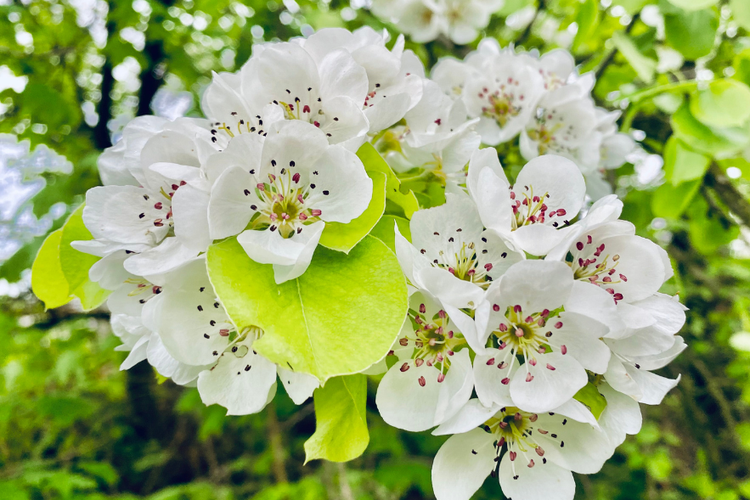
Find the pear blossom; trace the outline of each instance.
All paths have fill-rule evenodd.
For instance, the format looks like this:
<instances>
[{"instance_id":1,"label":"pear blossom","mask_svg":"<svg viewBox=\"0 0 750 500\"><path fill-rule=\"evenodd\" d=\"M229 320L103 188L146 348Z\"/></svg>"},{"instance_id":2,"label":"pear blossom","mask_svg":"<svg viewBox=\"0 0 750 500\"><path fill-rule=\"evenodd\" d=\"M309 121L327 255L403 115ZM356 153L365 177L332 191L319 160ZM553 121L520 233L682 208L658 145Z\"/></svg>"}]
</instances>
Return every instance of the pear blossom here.
<instances>
[{"instance_id":1,"label":"pear blossom","mask_svg":"<svg viewBox=\"0 0 750 500\"><path fill-rule=\"evenodd\" d=\"M127 272L137 275L160 274L175 268L206 250L210 242L206 215L209 185L201 166L209 154L216 151L210 139L210 134L203 121L184 118L173 122L140 120L125 129L123 141L134 144L123 157L119 166L126 169L133 183L121 185L115 184L93 188L87 192L83 220L95 240L87 242L77 242L76 249L104 257L115 252L125 252L126 256L121 263ZM144 136L158 126L158 130L144 141ZM123 256L113 257L105 262L117 261ZM126 177L123 169L118 175Z\"/></svg>"},{"instance_id":2,"label":"pear blossom","mask_svg":"<svg viewBox=\"0 0 750 500\"><path fill-rule=\"evenodd\" d=\"M369 133L374 134L393 125L403 118L421 99L424 74L424 68L421 62L411 50L404 50L404 35L399 35L392 49L388 50L386 46L389 36L387 32L378 33L366 26L352 32L338 28L329 28L320 30L304 40L298 39L304 48L315 60L318 64L324 64L325 58L338 51L344 50L350 53L355 62L365 69L368 82L368 91L363 104L364 113L369 123Z\"/></svg>"},{"instance_id":3,"label":"pear blossom","mask_svg":"<svg viewBox=\"0 0 750 500\"><path fill-rule=\"evenodd\" d=\"M475 308L482 303L485 289L496 280L515 262L521 260L523 256L509 247L496 231L484 228L472 200L464 194L447 194L445 205L415 212L410 223L412 242L408 242L396 227L396 252L403 271L410 283L416 287L431 292L451 313L453 308Z\"/></svg>"},{"instance_id":4,"label":"pear blossom","mask_svg":"<svg viewBox=\"0 0 750 500\"><path fill-rule=\"evenodd\" d=\"M207 117L214 122L217 143L245 132L265 136L273 123L284 120L299 120L319 127L332 144L349 142L353 151L363 143L370 126L364 107L369 91L368 71L356 61L350 52L341 48L320 52L320 48L333 49L325 38L336 38L321 32L319 38L310 44L315 53L307 52L304 44L292 42L253 45L253 55L237 73L215 73L212 82L203 95L202 108Z\"/></svg>"},{"instance_id":5,"label":"pear blossom","mask_svg":"<svg viewBox=\"0 0 750 500\"><path fill-rule=\"evenodd\" d=\"M432 469L432 478L435 495L438 500L468 500L482 485L488 476L497 477L504 495L508 498L528 500L572 500L576 489L572 472L590 474L598 471L614 450L608 439L608 435L590 422L590 413L585 409L583 413L574 405L567 405L576 416L587 413L589 417L578 421L562 409L556 412L542 413L527 412L511 406L497 407L465 413L468 418L455 427L458 432L446 441L436 455ZM473 421L468 415L486 419L479 422Z\"/></svg>"},{"instance_id":6,"label":"pear blossom","mask_svg":"<svg viewBox=\"0 0 750 500\"><path fill-rule=\"evenodd\" d=\"M487 292L486 300L477 312L476 319L480 344L488 346L477 353L473 365L477 395L484 406L510 402L526 411L539 412L550 411L571 399L588 381L587 370L602 375L607 369L610 356L609 347L600 339L608 333L609 327L582 308L568 309L575 281L569 267L562 262L527 260L515 264L508 269L499 282L492 285Z\"/></svg>"},{"instance_id":7,"label":"pear blossom","mask_svg":"<svg viewBox=\"0 0 750 500\"><path fill-rule=\"evenodd\" d=\"M481 139L473 129L478 119L469 120L463 102L459 100L455 101L445 94L433 81L425 80L422 98L416 106L406 114L406 125L389 130L380 141L382 148L387 150L386 159L396 172L406 172L418 167L424 172L430 172L446 186L446 192L457 193L461 191L460 185L465 183L465 169L473 153L478 149Z\"/></svg>"},{"instance_id":8,"label":"pear blossom","mask_svg":"<svg viewBox=\"0 0 750 500\"><path fill-rule=\"evenodd\" d=\"M475 203L484 226L498 232L516 248L537 256L544 255L563 241L570 230L569 226L582 207L585 194L585 182L577 166L568 159L553 155L545 155L529 161L517 176L515 184L511 186L507 179L494 149L488 148L475 152L470 161L466 186Z\"/></svg>"},{"instance_id":9,"label":"pear blossom","mask_svg":"<svg viewBox=\"0 0 750 500\"><path fill-rule=\"evenodd\" d=\"M219 239L238 234L238 241L252 259L260 263L274 265L275 280L279 283L298 277L307 269L326 223L331 222L347 223L361 214L367 207L372 196L373 185L358 157L340 146L329 144L323 131L312 125L297 121L276 123L269 129L267 138L261 139L252 134L244 134L233 139L224 151L216 154L208 160L211 165L223 169L212 188L208 208L208 216L211 239Z\"/></svg>"},{"instance_id":10,"label":"pear blossom","mask_svg":"<svg viewBox=\"0 0 750 500\"><path fill-rule=\"evenodd\" d=\"M377 408L384 420L392 426L411 431L422 431L433 427L452 417L469 401L473 387L473 378L465 334L435 299L425 292L417 292L410 297L410 311L392 351L397 360L381 380L376 397Z\"/></svg>"},{"instance_id":11,"label":"pear blossom","mask_svg":"<svg viewBox=\"0 0 750 500\"><path fill-rule=\"evenodd\" d=\"M457 44L467 44L473 41L477 36L479 31L485 28L489 23L491 15L502 7L504 0L439 0L435 1L415 0L400 1L386 0L374 0L371 9L376 16L395 22L399 29L411 36L414 41L422 43L432 41L442 35L447 37Z\"/></svg>"}]
</instances>

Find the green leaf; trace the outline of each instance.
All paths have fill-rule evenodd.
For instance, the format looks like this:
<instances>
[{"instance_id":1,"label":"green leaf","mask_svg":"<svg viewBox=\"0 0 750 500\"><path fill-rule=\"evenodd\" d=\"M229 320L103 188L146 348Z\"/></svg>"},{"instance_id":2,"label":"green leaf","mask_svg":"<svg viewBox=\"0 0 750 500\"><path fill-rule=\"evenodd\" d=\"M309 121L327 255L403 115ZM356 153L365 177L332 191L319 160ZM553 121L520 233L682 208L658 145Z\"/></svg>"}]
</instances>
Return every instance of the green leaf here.
<instances>
[{"instance_id":1,"label":"green leaf","mask_svg":"<svg viewBox=\"0 0 750 500\"><path fill-rule=\"evenodd\" d=\"M586 0L581 5L575 21L579 25L571 48L572 52L577 53L580 51L581 47L591 40L596 28L599 24L599 6L597 0Z\"/></svg>"},{"instance_id":2,"label":"green leaf","mask_svg":"<svg viewBox=\"0 0 750 500\"><path fill-rule=\"evenodd\" d=\"M612 39L617 48L636 72L640 80L645 83L649 83L653 82L657 65L657 61L647 57L641 53L630 38L622 31L618 31L613 34Z\"/></svg>"},{"instance_id":3,"label":"green leaf","mask_svg":"<svg viewBox=\"0 0 750 500\"><path fill-rule=\"evenodd\" d=\"M600 394L596 386L590 382L574 395L574 399L585 405L592 413L597 420L607 406L607 402L603 395Z\"/></svg>"},{"instance_id":4,"label":"green leaf","mask_svg":"<svg viewBox=\"0 0 750 500\"><path fill-rule=\"evenodd\" d=\"M82 216L84 205L81 205L70 217L63 227L59 257L62 270L69 285L70 293L80 299L84 310L90 310L96 308L106 299L110 292L102 288L97 284L89 280L89 269L101 258L77 251L70 245L74 241L86 241L94 239L83 223Z\"/></svg>"},{"instance_id":5,"label":"green leaf","mask_svg":"<svg viewBox=\"0 0 750 500\"><path fill-rule=\"evenodd\" d=\"M732 12L732 16L739 26L750 32L750 3L746 0L730 0L729 5Z\"/></svg>"},{"instance_id":6,"label":"green leaf","mask_svg":"<svg viewBox=\"0 0 750 500\"><path fill-rule=\"evenodd\" d=\"M399 230L404 237L411 241L411 236L409 222L407 219L401 217L390 215L384 215L375 227L370 234L375 237L384 242L391 250L395 252L395 224L398 224Z\"/></svg>"},{"instance_id":7,"label":"green leaf","mask_svg":"<svg viewBox=\"0 0 750 500\"><path fill-rule=\"evenodd\" d=\"M709 127L730 127L743 125L750 117L750 87L736 80L723 79L711 82L707 89L696 91L691 95L690 104L690 110L694 117Z\"/></svg>"},{"instance_id":8,"label":"green leaf","mask_svg":"<svg viewBox=\"0 0 750 500\"><path fill-rule=\"evenodd\" d=\"M45 304L45 308L50 309L62 306L70 301L70 295L69 286L61 267L59 256L60 243L62 236L62 228L51 233L46 239L39 251L32 267L32 289L35 295Z\"/></svg>"},{"instance_id":9,"label":"green leaf","mask_svg":"<svg viewBox=\"0 0 750 500\"><path fill-rule=\"evenodd\" d=\"M413 213L419 209L419 204L413 192L402 192L401 183L399 179L388 164L370 143L366 143L358 150L357 154L362 161L367 171L375 171L384 173L387 177L386 192L387 199L402 209L406 218L410 219Z\"/></svg>"},{"instance_id":10,"label":"green leaf","mask_svg":"<svg viewBox=\"0 0 750 500\"><path fill-rule=\"evenodd\" d=\"M735 127L729 128L710 128L699 121L692 115L687 105L683 105L672 116L670 120L674 134L684 142L690 145L693 150L721 159L735 156L749 145L750 139L747 129Z\"/></svg>"},{"instance_id":11,"label":"green leaf","mask_svg":"<svg viewBox=\"0 0 750 500\"><path fill-rule=\"evenodd\" d=\"M651 201L651 206L654 216L677 220L689 205L701 186L702 180L698 179L693 181L685 182L675 187L668 183L661 186L654 192Z\"/></svg>"},{"instance_id":12,"label":"green leaf","mask_svg":"<svg viewBox=\"0 0 750 500\"><path fill-rule=\"evenodd\" d=\"M384 213L386 202L386 176L383 172L367 171L367 175L373 180L373 194L370 203L365 211L358 217L347 224L332 222L327 223L320 239L320 244L331 249L348 253L367 235L378 222Z\"/></svg>"},{"instance_id":13,"label":"green leaf","mask_svg":"<svg viewBox=\"0 0 750 500\"><path fill-rule=\"evenodd\" d=\"M719 19L718 14L713 8L691 12L680 10L665 15L665 33L667 43L682 54L687 60L695 60L710 53L713 47L717 30L719 26Z\"/></svg>"},{"instance_id":14,"label":"green leaf","mask_svg":"<svg viewBox=\"0 0 750 500\"><path fill-rule=\"evenodd\" d=\"M664 157L664 168L666 179L676 186L684 182L702 178L705 174L710 164L710 158L702 154L692 151L686 144L673 135L668 141L665 148Z\"/></svg>"},{"instance_id":15,"label":"green leaf","mask_svg":"<svg viewBox=\"0 0 750 500\"><path fill-rule=\"evenodd\" d=\"M209 275L219 297L238 329L256 325L265 331L264 336L253 345L256 350L277 364L316 376L323 382L331 377L361 372L378 361L387 353L398 334L407 310L407 291L404 277L395 255L383 242L373 237L367 237L346 256L319 246L309 267L302 276L279 285L275 284L272 266L259 264L251 260L234 238L211 246L208 252Z\"/></svg>"},{"instance_id":16,"label":"green leaf","mask_svg":"<svg viewBox=\"0 0 750 500\"><path fill-rule=\"evenodd\" d=\"M668 0L671 4L677 7L686 11L694 11L704 9L713 6L717 4L719 0Z\"/></svg>"},{"instance_id":17,"label":"green leaf","mask_svg":"<svg viewBox=\"0 0 750 500\"><path fill-rule=\"evenodd\" d=\"M314 400L316 420L316 431L304 445L306 456L305 463L315 459L324 459L335 462L345 462L358 457L365 451L369 442L369 436L366 419L367 380L365 375L358 374L349 376L332 378L323 387L316 390L314 394Z\"/></svg>"}]
</instances>

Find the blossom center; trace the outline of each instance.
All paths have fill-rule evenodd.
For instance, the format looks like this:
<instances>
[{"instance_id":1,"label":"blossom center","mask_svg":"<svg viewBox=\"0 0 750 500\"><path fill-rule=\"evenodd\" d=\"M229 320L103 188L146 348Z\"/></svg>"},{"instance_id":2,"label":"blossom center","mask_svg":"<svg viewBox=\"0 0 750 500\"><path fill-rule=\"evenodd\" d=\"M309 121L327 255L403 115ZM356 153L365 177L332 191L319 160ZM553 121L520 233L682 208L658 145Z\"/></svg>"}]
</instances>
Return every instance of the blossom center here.
<instances>
[{"instance_id":1,"label":"blossom center","mask_svg":"<svg viewBox=\"0 0 750 500\"><path fill-rule=\"evenodd\" d=\"M524 186L518 194L511 185L510 190L511 203L514 215L513 221L514 225L513 230L523 226L552 221L552 226L556 228L562 225L567 225L570 221L561 218L567 215L566 210L562 208L550 211L546 203L550 198L549 191L542 194L535 194L533 186ZM561 219L556 220L552 220L556 217Z\"/></svg>"},{"instance_id":2,"label":"blossom center","mask_svg":"<svg viewBox=\"0 0 750 500\"><path fill-rule=\"evenodd\" d=\"M322 213L321 210L311 208L307 202L312 185L301 185L301 174L292 172L294 167L290 164L289 168L282 168L279 175L269 173L267 182L256 184L255 193L261 203L260 207L255 207L256 213L251 221L253 229L269 229L273 232L277 230L282 237L290 238L297 234L301 233L303 227L319 220ZM246 191L247 196L250 191Z\"/></svg>"},{"instance_id":3,"label":"blossom center","mask_svg":"<svg viewBox=\"0 0 750 500\"><path fill-rule=\"evenodd\" d=\"M623 294L614 290L613 285L627 282L627 276L617 271L617 266L620 261L620 254L610 254L606 252L606 243L602 243L597 246L589 234L583 240L576 243L576 253L571 264L575 279L588 282L603 288L612 295L616 303L623 299Z\"/></svg>"},{"instance_id":4,"label":"blossom center","mask_svg":"<svg viewBox=\"0 0 750 500\"><path fill-rule=\"evenodd\" d=\"M505 126L510 119L520 114L522 107L516 104L516 99L523 101L525 96L521 94L516 98L514 87L518 87L520 83L519 81L509 77L506 84L502 84L495 90L491 92L486 86L478 95L479 98L487 101L486 105L482 107L482 112L483 116L493 119L501 126Z\"/></svg>"}]
</instances>

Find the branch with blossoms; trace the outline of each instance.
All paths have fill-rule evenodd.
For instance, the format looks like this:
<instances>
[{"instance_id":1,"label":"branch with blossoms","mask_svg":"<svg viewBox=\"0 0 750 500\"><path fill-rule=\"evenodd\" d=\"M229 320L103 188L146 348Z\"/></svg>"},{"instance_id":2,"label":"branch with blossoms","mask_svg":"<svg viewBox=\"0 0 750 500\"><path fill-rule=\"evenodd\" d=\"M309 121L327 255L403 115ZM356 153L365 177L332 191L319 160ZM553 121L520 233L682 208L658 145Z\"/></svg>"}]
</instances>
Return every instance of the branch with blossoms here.
<instances>
[{"instance_id":1,"label":"branch with blossoms","mask_svg":"<svg viewBox=\"0 0 750 500\"><path fill-rule=\"evenodd\" d=\"M307 38L253 46L253 55L237 73L217 73L201 98L205 119L140 116L126 126L120 141L101 155L98 164L103 186L88 190L86 201L43 245L33 269L34 292L51 308L77 297L88 310L106 301L114 331L128 355L120 368L127 369L144 360L176 384L196 386L203 403L223 405L230 416L261 412L273 401L280 383L296 405L314 397L317 429L305 445L307 459L352 460L367 448L366 376L378 379L376 406L386 423L403 430L449 436L433 463L433 487L439 500L469 499L491 474L514 500L573 499L573 473L595 474L627 436L641 430L640 403L657 406L678 381L654 374L686 349L679 332L686 318L678 299L658 292L673 272L666 252L619 218L624 207L605 180L605 171L621 166L639 148L631 136L617 131L618 114L596 106L591 96L595 76L577 73L571 54L560 49L541 55L505 47L488 38L462 60L443 58L428 72L400 35L392 44L387 35L366 27L355 31L325 28ZM409 28L413 12L389 11L417 41L444 35L459 43L473 40L494 6L482 14L433 12L427 32ZM503 167L499 151L519 152L526 164Z\"/></svg>"}]
</instances>

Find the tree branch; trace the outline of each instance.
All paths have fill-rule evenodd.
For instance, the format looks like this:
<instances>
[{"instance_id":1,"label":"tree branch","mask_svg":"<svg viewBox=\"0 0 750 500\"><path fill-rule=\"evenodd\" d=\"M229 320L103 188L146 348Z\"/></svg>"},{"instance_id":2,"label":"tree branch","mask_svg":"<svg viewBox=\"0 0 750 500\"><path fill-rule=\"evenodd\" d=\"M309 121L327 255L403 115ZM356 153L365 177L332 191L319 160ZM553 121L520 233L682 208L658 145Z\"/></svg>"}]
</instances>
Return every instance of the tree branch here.
<instances>
[{"instance_id":1,"label":"tree branch","mask_svg":"<svg viewBox=\"0 0 750 500\"><path fill-rule=\"evenodd\" d=\"M750 204L746 198L739 192L732 182L723 171L716 163L712 163L704 179L705 185L715 192L723 204L736 216L742 221L743 225L750 228Z\"/></svg>"}]
</instances>

